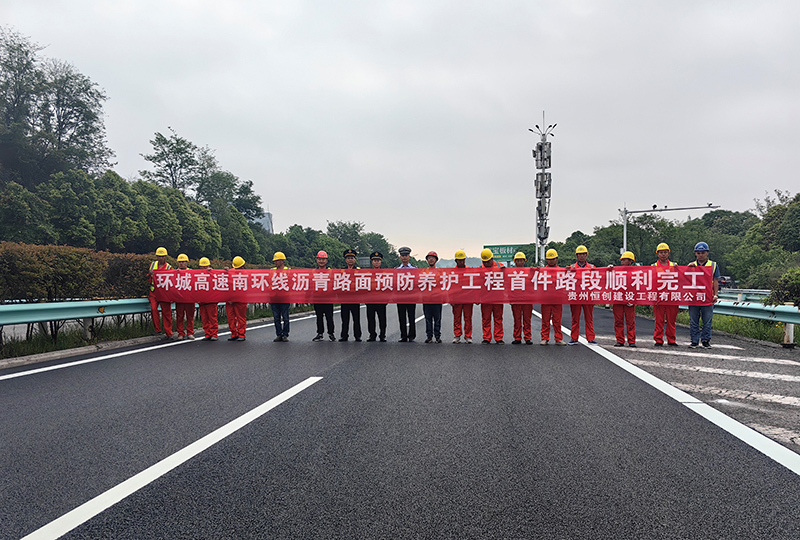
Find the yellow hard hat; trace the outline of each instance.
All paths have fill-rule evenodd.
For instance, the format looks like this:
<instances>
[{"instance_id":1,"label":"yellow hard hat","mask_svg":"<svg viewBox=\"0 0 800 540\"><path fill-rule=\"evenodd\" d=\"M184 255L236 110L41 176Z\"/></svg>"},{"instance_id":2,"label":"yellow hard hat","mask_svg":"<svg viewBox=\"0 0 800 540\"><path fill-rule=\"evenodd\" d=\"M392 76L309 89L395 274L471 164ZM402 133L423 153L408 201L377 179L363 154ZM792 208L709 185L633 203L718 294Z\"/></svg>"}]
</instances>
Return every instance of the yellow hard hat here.
<instances>
[{"instance_id":1,"label":"yellow hard hat","mask_svg":"<svg viewBox=\"0 0 800 540\"><path fill-rule=\"evenodd\" d=\"M185 254L179 254L177 257L177 262L188 262L189 260L188 256Z\"/></svg>"},{"instance_id":2,"label":"yellow hard hat","mask_svg":"<svg viewBox=\"0 0 800 540\"><path fill-rule=\"evenodd\" d=\"M242 267L245 263L245 261L242 257L238 256L237 256L233 258L232 263L233 268L238 268Z\"/></svg>"},{"instance_id":3,"label":"yellow hard hat","mask_svg":"<svg viewBox=\"0 0 800 540\"><path fill-rule=\"evenodd\" d=\"M525 253L521 252L517 252L514 256L514 260L519 259L527 260Z\"/></svg>"},{"instance_id":4,"label":"yellow hard hat","mask_svg":"<svg viewBox=\"0 0 800 540\"><path fill-rule=\"evenodd\" d=\"M546 259L554 259L558 258L558 254L556 250L554 249L551 249L547 250L546 255L545 254Z\"/></svg>"},{"instance_id":5,"label":"yellow hard hat","mask_svg":"<svg viewBox=\"0 0 800 540\"><path fill-rule=\"evenodd\" d=\"M656 252L664 250L670 251L668 244L662 242L662 243L659 244L656 249Z\"/></svg>"},{"instance_id":6,"label":"yellow hard hat","mask_svg":"<svg viewBox=\"0 0 800 540\"><path fill-rule=\"evenodd\" d=\"M156 251L156 256L167 256L168 254L167 250L163 247L159 247Z\"/></svg>"},{"instance_id":7,"label":"yellow hard hat","mask_svg":"<svg viewBox=\"0 0 800 540\"><path fill-rule=\"evenodd\" d=\"M461 260L466 259L466 255L465 251L461 250L457 250L454 257L457 260Z\"/></svg>"},{"instance_id":8,"label":"yellow hard hat","mask_svg":"<svg viewBox=\"0 0 800 540\"><path fill-rule=\"evenodd\" d=\"M485 262L493 259L493 254L491 250L487 248L481 251L480 256L481 260Z\"/></svg>"},{"instance_id":9,"label":"yellow hard hat","mask_svg":"<svg viewBox=\"0 0 800 540\"><path fill-rule=\"evenodd\" d=\"M576 249L575 253L577 254L584 253L588 253L588 251L585 245L579 245Z\"/></svg>"},{"instance_id":10,"label":"yellow hard hat","mask_svg":"<svg viewBox=\"0 0 800 540\"><path fill-rule=\"evenodd\" d=\"M625 259L630 259L630 260L635 262L635 258L634 254L630 251L626 251L620 256L620 260Z\"/></svg>"},{"instance_id":11,"label":"yellow hard hat","mask_svg":"<svg viewBox=\"0 0 800 540\"><path fill-rule=\"evenodd\" d=\"M276 251L273 257L273 262L279 260L286 260L286 257L284 253L279 251L277 253Z\"/></svg>"},{"instance_id":12,"label":"yellow hard hat","mask_svg":"<svg viewBox=\"0 0 800 540\"><path fill-rule=\"evenodd\" d=\"M211 265L210 260L206 257L202 257L199 261L199 266L203 267L207 267Z\"/></svg>"}]
</instances>

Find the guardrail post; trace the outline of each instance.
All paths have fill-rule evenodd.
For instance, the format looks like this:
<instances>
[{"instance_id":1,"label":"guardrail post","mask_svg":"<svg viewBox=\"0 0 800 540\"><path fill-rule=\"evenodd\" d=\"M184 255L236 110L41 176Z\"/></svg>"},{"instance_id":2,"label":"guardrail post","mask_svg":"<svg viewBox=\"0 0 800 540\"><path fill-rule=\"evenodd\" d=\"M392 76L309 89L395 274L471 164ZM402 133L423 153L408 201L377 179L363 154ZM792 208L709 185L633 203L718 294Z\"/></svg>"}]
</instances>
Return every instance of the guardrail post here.
<instances>
[{"instance_id":1,"label":"guardrail post","mask_svg":"<svg viewBox=\"0 0 800 540\"><path fill-rule=\"evenodd\" d=\"M93 318L83 318L83 338L87 340L91 340L91 326L93 322Z\"/></svg>"},{"instance_id":2,"label":"guardrail post","mask_svg":"<svg viewBox=\"0 0 800 540\"><path fill-rule=\"evenodd\" d=\"M794 343L794 324L790 323L784 323L784 334L782 346L785 348L793 349L795 344ZM790 302L786 302L785 305L794 305Z\"/></svg>"}]
</instances>

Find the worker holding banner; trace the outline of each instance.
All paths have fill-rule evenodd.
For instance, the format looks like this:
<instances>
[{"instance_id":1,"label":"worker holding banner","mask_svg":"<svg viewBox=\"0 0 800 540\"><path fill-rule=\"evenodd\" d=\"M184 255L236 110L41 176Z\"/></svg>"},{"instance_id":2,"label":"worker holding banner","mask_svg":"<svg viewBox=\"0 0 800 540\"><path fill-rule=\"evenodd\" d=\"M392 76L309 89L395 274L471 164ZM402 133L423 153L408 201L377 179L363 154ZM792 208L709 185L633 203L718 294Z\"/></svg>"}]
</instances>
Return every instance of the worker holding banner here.
<instances>
[{"instance_id":1,"label":"worker holding banner","mask_svg":"<svg viewBox=\"0 0 800 540\"><path fill-rule=\"evenodd\" d=\"M656 303L653 307L655 321L654 332L654 340L656 348L664 345L665 322L666 324L666 332L667 344L670 346L677 346L676 339L676 321L679 310L679 306L675 305L665 305L661 303ZM652 266L656 268L657 272L675 272L675 268L677 264L669 260L670 254L670 249L668 244L662 242L657 246L656 251L658 259Z\"/></svg>"},{"instance_id":2,"label":"worker holding banner","mask_svg":"<svg viewBox=\"0 0 800 540\"><path fill-rule=\"evenodd\" d=\"M614 347L623 347L627 339L629 347L636 347L635 312L635 305L632 303L616 303L612 305L612 310L614 317L614 323L616 342ZM620 258L620 265L625 267L634 265L635 257L631 251L625 251Z\"/></svg>"},{"instance_id":3,"label":"worker holding banner","mask_svg":"<svg viewBox=\"0 0 800 540\"><path fill-rule=\"evenodd\" d=\"M318 342L323 340L323 334L325 330L325 323L327 323L327 333L330 341L336 341L335 334L335 328L333 316L333 309L334 307L332 303L314 303L313 305L316 317L317 333L312 341ZM328 270L328 255L326 251L320 250L316 256L317 270Z\"/></svg>"},{"instance_id":4,"label":"worker holding banner","mask_svg":"<svg viewBox=\"0 0 800 540\"><path fill-rule=\"evenodd\" d=\"M460 343L463 334L465 344L472 344L472 327L473 303L452 303L451 306L453 314L454 334L453 343ZM457 269L466 269L466 253L462 250L457 250L454 256ZM463 318L463 333L462 330L462 316Z\"/></svg>"},{"instance_id":5,"label":"worker holding banner","mask_svg":"<svg viewBox=\"0 0 800 540\"><path fill-rule=\"evenodd\" d=\"M533 304L511 304L513 319L513 339L512 344L516 345L520 344L524 333L524 338L527 345L532 345L532 338L531 323ZM522 252L517 252L514 256L514 263L516 267L526 267L527 256Z\"/></svg>"},{"instance_id":6,"label":"worker holding banner","mask_svg":"<svg viewBox=\"0 0 800 540\"><path fill-rule=\"evenodd\" d=\"M204 333L204 341L218 341L218 305L215 301L208 303L199 303L199 310ZM201 270L210 274L211 266L210 260L206 257L202 257L199 261L199 265Z\"/></svg>"},{"instance_id":7,"label":"worker holding banner","mask_svg":"<svg viewBox=\"0 0 800 540\"><path fill-rule=\"evenodd\" d=\"M553 327L554 341L556 345L564 345L562 327L562 322L563 304L541 304L542 316L541 341L540 345L546 345L549 343L551 322ZM546 263L543 271L551 272L558 267L558 252L554 249L548 249L545 255Z\"/></svg>"},{"instance_id":8,"label":"worker holding banner","mask_svg":"<svg viewBox=\"0 0 800 540\"><path fill-rule=\"evenodd\" d=\"M568 345L575 345L579 343L578 339L580 334L580 319L582 311L584 317L585 333L587 341L591 344L596 344L593 323L593 310L594 304L590 303L580 303L576 304L570 304L571 315L572 319L571 324L571 339ZM579 245L575 252L577 261L569 267L572 270L587 269L592 269L597 268L592 264L587 262L588 256L588 249L583 245Z\"/></svg>"},{"instance_id":9,"label":"worker holding banner","mask_svg":"<svg viewBox=\"0 0 800 540\"><path fill-rule=\"evenodd\" d=\"M382 342L386 342L386 329L387 325L386 308L386 304L380 304L368 303L366 306L367 324L369 336L367 342L375 342L377 338ZM377 269L381 268L383 256L379 251L375 251L370 255L370 259L372 268ZM376 316L378 320L378 327L376 331Z\"/></svg>"},{"instance_id":10,"label":"worker holding banner","mask_svg":"<svg viewBox=\"0 0 800 540\"><path fill-rule=\"evenodd\" d=\"M156 249L156 261L151 262L148 273L148 280L150 284L150 291L148 295L155 334L160 334L162 329L161 319L163 318L163 328L167 338L171 338L173 334L172 327L172 311L170 302L157 302L155 294L155 281L153 272L156 270L171 270L172 266L166 261L167 251L163 246ZM159 315L159 306L161 309L161 315Z\"/></svg>"},{"instance_id":11,"label":"worker holding banner","mask_svg":"<svg viewBox=\"0 0 800 540\"><path fill-rule=\"evenodd\" d=\"M194 340L194 328L195 306L195 302L183 302L179 303L175 302L176 312L178 340L190 339ZM185 254L179 254L177 258L178 270L179 273L185 273L188 268L188 256Z\"/></svg>"},{"instance_id":12,"label":"worker holding banner","mask_svg":"<svg viewBox=\"0 0 800 540\"><path fill-rule=\"evenodd\" d=\"M247 318L246 319L247 306L247 302L226 302L226 311L229 328L231 335L227 341L245 341ZM232 266L235 271L241 268L245 265L245 260L239 256L235 256L232 261Z\"/></svg>"},{"instance_id":13,"label":"worker holding banner","mask_svg":"<svg viewBox=\"0 0 800 540\"><path fill-rule=\"evenodd\" d=\"M290 304L285 302L279 303L271 303L270 307L273 315L276 337L272 342L288 342L290 323L289 314L290 308ZM273 259L274 269L276 271L282 272L289 269L286 263L286 255L279 251L274 253Z\"/></svg>"},{"instance_id":14,"label":"worker holding banner","mask_svg":"<svg viewBox=\"0 0 800 540\"><path fill-rule=\"evenodd\" d=\"M494 318L494 337L496 344L504 344L503 337L504 333L503 324L503 312L504 304L488 303L481 303L482 328L483 332L483 344L487 344L491 343L492 335L492 318ZM500 272L504 269L503 265L498 263L494 260L492 251L488 248L482 250L480 255L482 262L482 269L486 272Z\"/></svg>"},{"instance_id":15,"label":"worker holding banner","mask_svg":"<svg viewBox=\"0 0 800 540\"><path fill-rule=\"evenodd\" d=\"M400 338L399 342L414 342L416 337L416 325L415 316L416 304L410 304L398 303L397 306L400 330ZM404 246L397 250L400 256L401 265L396 268L406 270L415 269L416 267L410 264L411 248Z\"/></svg>"},{"instance_id":16,"label":"worker holding banner","mask_svg":"<svg viewBox=\"0 0 800 540\"><path fill-rule=\"evenodd\" d=\"M349 338L349 332L350 320L352 317L353 323L353 334L356 342L362 342L361 338L362 332L360 318L360 303L342 303L340 313L342 326L341 335L339 339L340 342L346 342ZM357 254L355 250L351 249L347 249L343 253L345 260L347 270L355 270L360 268L356 265L357 259Z\"/></svg>"}]
</instances>

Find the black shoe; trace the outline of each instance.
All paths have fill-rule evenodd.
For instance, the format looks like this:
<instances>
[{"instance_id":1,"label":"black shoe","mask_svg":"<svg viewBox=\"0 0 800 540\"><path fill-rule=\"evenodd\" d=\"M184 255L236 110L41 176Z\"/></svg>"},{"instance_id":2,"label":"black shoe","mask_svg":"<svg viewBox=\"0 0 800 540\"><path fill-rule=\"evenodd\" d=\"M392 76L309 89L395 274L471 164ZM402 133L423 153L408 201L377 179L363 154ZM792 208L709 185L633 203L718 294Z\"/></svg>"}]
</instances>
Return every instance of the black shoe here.
<instances>
[{"instance_id":1,"label":"black shoe","mask_svg":"<svg viewBox=\"0 0 800 540\"><path fill-rule=\"evenodd\" d=\"M315 338L312 339L312 341L317 342L324 340L322 334L317 334Z\"/></svg>"},{"instance_id":2,"label":"black shoe","mask_svg":"<svg viewBox=\"0 0 800 540\"><path fill-rule=\"evenodd\" d=\"M526 340L525 344L528 345L533 345L533 344L532 340Z\"/></svg>"},{"instance_id":3,"label":"black shoe","mask_svg":"<svg viewBox=\"0 0 800 540\"><path fill-rule=\"evenodd\" d=\"M631 347L635 348L638 346L634 343L629 343L629 345L628 343L629 347Z\"/></svg>"},{"instance_id":4,"label":"black shoe","mask_svg":"<svg viewBox=\"0 0 800 540\"><path fill-rule=\"evenodd\" d=\"M238 336L237 341L246 341L246 338L244 337L239 337Z\"/></svg>"},{"instance_id":5,"label":"black shoe","mask_svg":"<svg viewBox=\"0 0 800 540\"><path fill-rule=\"evenodd\" d=\"M502 339L500 340L496 340L496 344L503 344L505 343Z\"/></svg>"},{"instance_id":6,"label":"black shoe","mask_svg":"<svg viewBox=\"0 0 800 540\"><path fill-rule=\"evenodd\" d=\"M442 342L442 341L440 337L438 337L434 339L437 344L441 344Z\"/></svg>"},{"instance_id":7,"label":"black shoe","mask_svg":"<svg viewBox=\"0 0 800 540\"><path fill-rule=\"evenodd\" d=\"M692 342L691 344L690 342L689 348L696 349L698 347L698 343L694 342Z\"/></svg>"},{"instance_id":8,"label":"black shoe","mask_svg":"<svg viewBox=\"0 0 800 540\"><path fill-rule=\"evenodd\" d=\"M657 342L653 345L656 347L663 347L663 343L659 342Z\"/></svg>"},{"instance_id":9,"label":"black shoe","mask_svg":"<svg viewBox=\"0 0 800 540\"><path fill-rule=\"evenodd\" d=\"M405 342L408 342L408 339L406 338L402 338L397 341L403 343Z\"/></svg>"},{"instance_id":10,"label":"black shoe","mask_svg":"<svg viewBox=\"0 0 800 540\"><path fill-rule=\"evenodd\" d=\"M521 340L514 340L510 343L512 343L512 345L517 345L521 344Z\"/></svg>"},{"instance_id":11,"label":"black shoe","mask_svg":"<svg viewBox=\"0 0 800 540\"><path fill-rule=\"evenodd\" d=\"M676 347L679 345L675 342L670 342L669 341L668 346L674 347Z\"/></svg>"},{"instance_id":12,"label":"black shoe","mask_svg":"<svg viewBox=\"0 0 800 540\"><path fill-rule=\"evenodd\" d=\"M433 339L430 337L429 337L423 342L427 344L428 343L432 343Z\"/></svg>"},{"instance_id":13,"label":"black shoe","mask_svg":"<svg viewBox=\"0 0 800 540\"><path fill-rule=\"evenodd\" d=\"M362 342L362 339L360 338L355 338L355 340L353 341L358 342Z\"/></svg>"},{"instance_id":14,"label":"black shoe","mask_svg":"<svg viewBox=\"0 0 800 540\"><path fill-rule=\"evenodd\" d=\"M703 341L702 344L703 347L706 348L711 348L710 342L708 341Z\"/></svg>"},{"instance_id":15,"label":"black shoe","mask_svg":"<svg viewBox=\"0 0 800 540\"><path fill-rule=\"evenodd\" d=\"M282 342L283 340L283 336L278 336L272 341L275 342Z\"/></svg>"},{"instance_id":16,"label":"black shoe","mask_svg":"<svg viewBox=\"0 0 800 540\"><path fill-rule=\"evenodd\" d=\"M385 337L380 337L379 340L381 342L385 342L387 341Z\"/></svg>"},{"instance_id":17,"label":"black shoe","mask_svg":"<svg viewBox=\"0 0 800 540\"><path fill-rule=\"evenodd\" d=\"M347 337L342 337L337 341L342 342L347 342L349 338Z\"/></svg>"},{"instance_id":18,"label":"black shoe","mask_svg":"<svg viewBox=\"0 0 800 540\"><path fill-rule=\"evenodd\" d=\"M283 337L282 335L282 341L284 342L288 342L289 340L288 335L284 335Z\"/></svg>"},{"instance_id":19,"label":"black shoe","mask_svg":"<svg viewBox=\"0 0 800 540\"><path fill-rule=\"evenodd\" d=\"M415 342L415 338L408 338L408 342L411 343Z\"/></svg>"},{"instance_id":20,"label":"black shoe","mask_svg":"<svg viewBox=\"0 0 800 540\"><path fill-rule=\"evenodd\" d=\"M490 344L490 341L488 340L484 340L486 339L482 340L482 344Z\"/></svg>"},{"instance_id":21,"label":"black shoe","mask_svg":"<svg viewBox=\"0 0 800 540\"><path fill-rule=\"evenodd\" d=\"M374 337L370 337L365 341L370 342L375 342L376 340L376 338Z\"/></svg>"},{"instance_id":22,"label":"black shoe","mask_svg":"<svg viewBox=\"0 0 800 540\"><path fill-rule=\"evenodd\" d=\"M226 340L231 341L235 341L238 339L235 337L230 337ZM277 341L277 340L278 339L274 340Z\"/></svg>"},{"instance_id":23,"label":"black shoe","mask_svg":"<svg viewBox=\"0 0 800 540\"><path fill-rule=\"evenodd\" d=\"M624 347L624 343L622 342L618 342L613 346L618 347Z\"/></svg>"},{"instance_id":24,"label":"black shoe","mask_svg":"<svg viewBox=\"0 0 800 540\"><path fill-rule=\"evenodd\" d=\"M335 342L336 340L335 336L333 334L329 334L329 339L331 342Z\"/></svg>"}]
</instances>

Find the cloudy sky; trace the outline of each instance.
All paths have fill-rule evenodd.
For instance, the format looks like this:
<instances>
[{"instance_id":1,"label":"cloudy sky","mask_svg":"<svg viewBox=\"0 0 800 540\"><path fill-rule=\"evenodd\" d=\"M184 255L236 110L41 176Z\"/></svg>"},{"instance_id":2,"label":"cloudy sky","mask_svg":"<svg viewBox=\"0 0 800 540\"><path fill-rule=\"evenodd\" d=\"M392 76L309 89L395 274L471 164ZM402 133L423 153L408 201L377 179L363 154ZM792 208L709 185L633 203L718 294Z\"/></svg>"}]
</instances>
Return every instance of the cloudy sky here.
<instances>
[{"instance_id":1,"label":"cloudy sky","mask_svg":"<svg viewBox=\"0 0 800 540\"><path fill-rule=\"evenodd\" d=\"M432 248L448 259L457 248L475 256L484 244L535 242L534 162L530 151L537 138L527 129L543 122L558 123L553 141L551 239L562 241L575 230L588 232L617 218L619 208L680 207L713 203L737 212L753 208L753 200L777 189L800 192L800 129L800 3L796 1L618 1L602 0L516 1L291 1L2 0L0 22L48 47L42 54L71 62L108 93L106 129L120 175L133 179L147 164L139 154L149 152L154 133L171 127L195 144L213 148L222 167L254 183L280 232L295 223L324 230L327 221L355 220L422 255ZM697 211L662 214L674 220L699 216Z\"/></svg>"}]
</instances>

